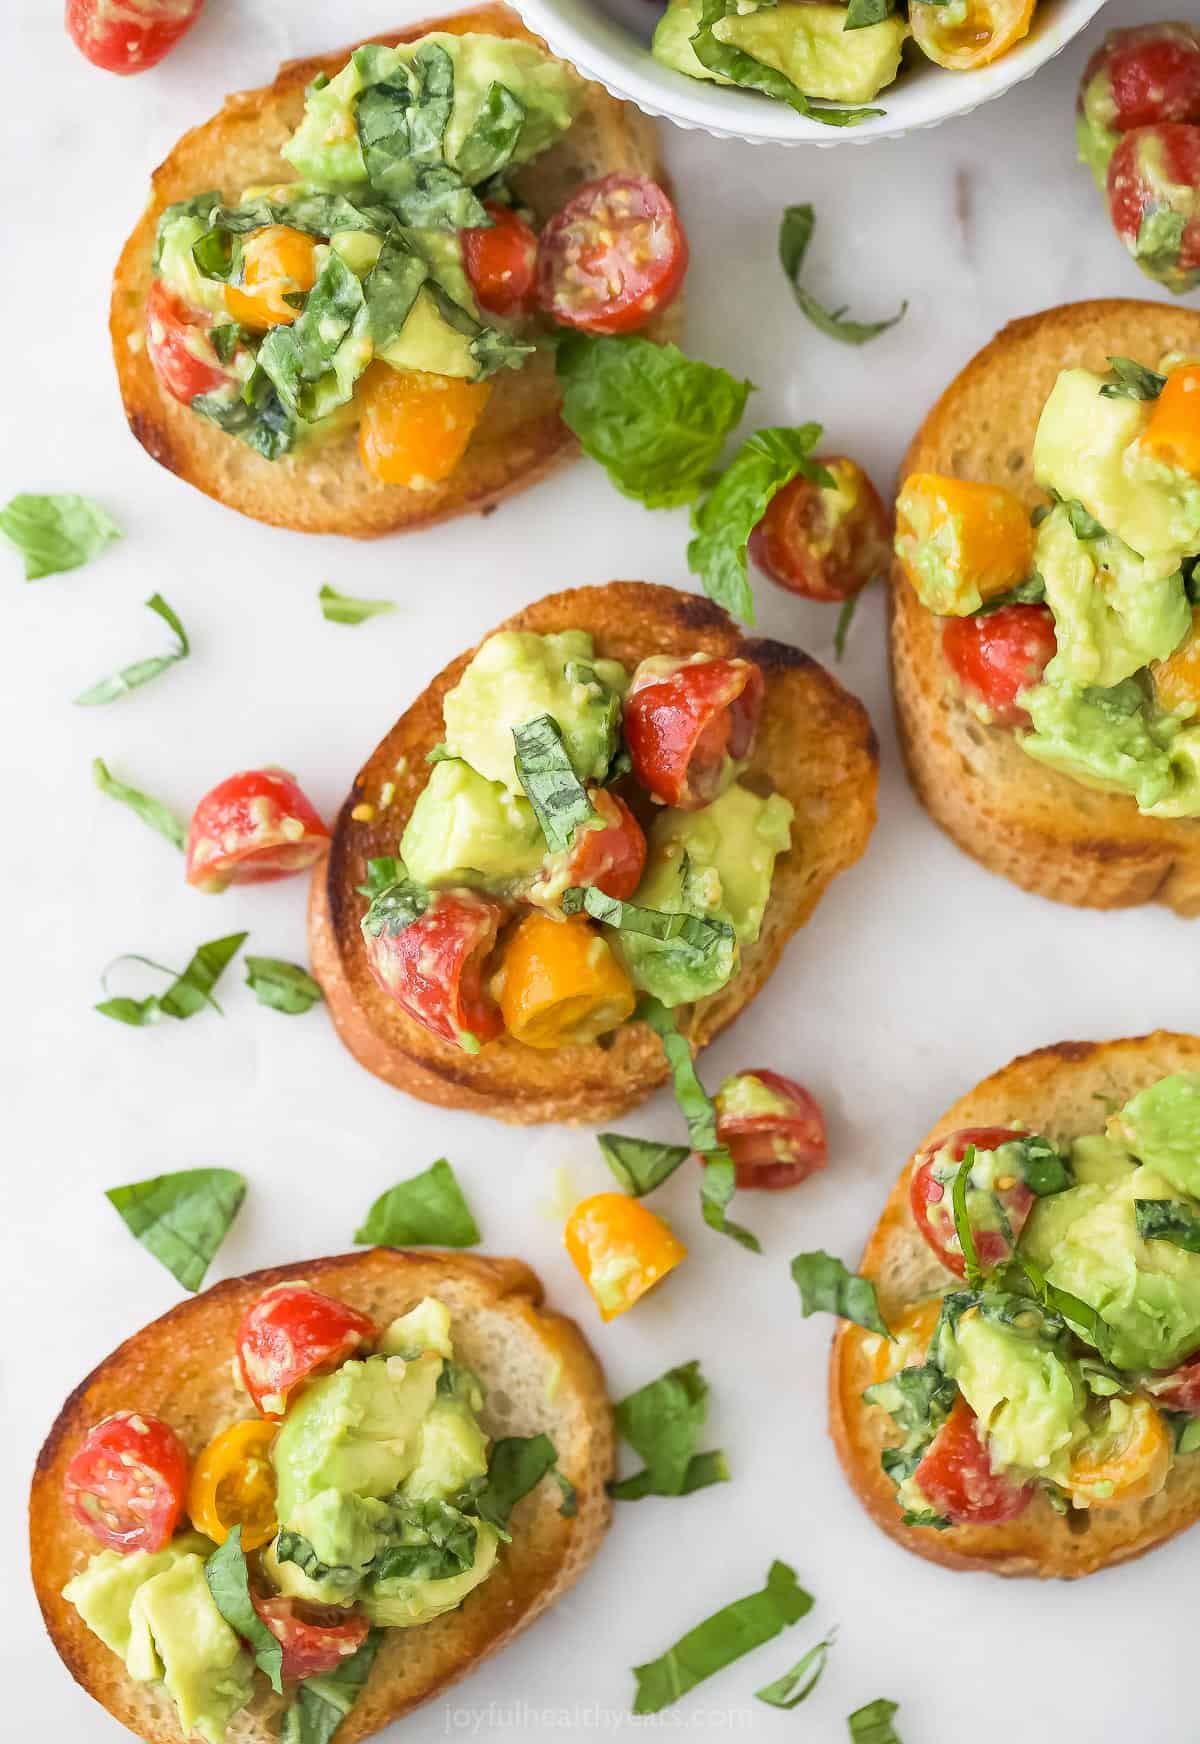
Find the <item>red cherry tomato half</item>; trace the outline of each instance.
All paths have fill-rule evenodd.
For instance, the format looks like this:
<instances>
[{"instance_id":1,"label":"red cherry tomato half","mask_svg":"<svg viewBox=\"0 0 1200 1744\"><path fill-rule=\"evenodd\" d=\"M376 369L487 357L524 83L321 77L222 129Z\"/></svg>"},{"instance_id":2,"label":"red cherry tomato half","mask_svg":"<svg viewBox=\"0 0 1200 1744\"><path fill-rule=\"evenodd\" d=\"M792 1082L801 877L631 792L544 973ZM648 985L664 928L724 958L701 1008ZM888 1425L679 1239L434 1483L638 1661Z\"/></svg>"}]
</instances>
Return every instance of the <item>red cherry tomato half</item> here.
<instances>
[{"instance_id":1,"label":"red cherry tomato half","mask_svg":"<svg viewBox=\"0 0 1200 1744\"><path fill-rule=\"evenodd\" d=\"M584 186L542 230L538 253L538 301L543 312L561 324L601 334L627 333L640 328L675 299L682 284L690 257L686 237L675 207L661 187L643 177L615 174Z\"/></svg>"},{"instance_id":2,"label":"red cherry tomato half","mask_svg":"<svg viewBox=\"0 0 1200 1744\"><path fill-rule=\"evenodd\" d=\"M252 1590L251 1598L255 1611L282 1647L281 1677L296 1680L327 1674L358 1650L369 1631L369 1620L366 1616L333 1607L311 1605L286 1597L263 1598Z\"/></svg>"},{"instance_id":3,"label":"red cherry tomato half","mask_svg":"<svg viewBox=\"0 0 1200 1744\"><path fill-rule=\"evenodd\" d=\"M808 598L825 601L843 600L861 590L874 577L887 572L891 559L891 530L888 512L869 478L857 464L846 457L818 458L835 480L835 488L824 487L800 475L776 493L748 541L748 553L752 561L778 586Z\"/></svg>"},{"instance_id":4,"label":"red cherry tomato half","mask_svg":"<svg viewBox=\"0 0 1200 1744\"><path fill-rule=\"evenodd\" d=\"M261 1415L272 1418L283 1416L290 1393L300 1382L333 1368L378 1338L378 1329L370 1317L303 1284L283 1284L267 1291L248 1308L236 1335L237 1360L243 1384Z\"/></svg>"},{"instance_id":5,"label":"red cherry tomato half","mask_svg":"<svg viewBox=\"0 0 1200 1744\"><path fill-rule=\"evenodd\" d=\"M1008 727L1031 726L1030 717L1018 700L1022 693L1040 683L1045 668L1058 650L1053 614L1048 607L1038 604L1016 604L974 617L946 619L942 631L943 655L969 698L988 713L995 724Z\"/></svg>"},{"instance_id":6,"label":"red cherry tomato half","mask_svg":"<svg viewBox=\"0 0 1200 1744\"><path fill-rule=\"evenodd\" d=\"M1169 1409L1184 1412L1191 1416L1200 1416L1200 1352L1172 1371L1155 1376L1145 1384L1145 1389L1156 1401Z\"/></svg>"},{"instance_id":7,"label":"red cherry tomato half","mask_svg":"<svg viewBox=\"0 0 1200 1744\"><path fill-rule=\"evenodd\" d=\"M1108 210L1118 237L1145 273L1179 295L1200 286L1200 126L1171 122L1136 129L1124 135L1109 161L1107 184Z\"/></svg>"},{"instance_id":8,"label":"red cherry tomato half","mask_svg":"<svg viewBox=\"0 0 1200 1744\"><path fill-rule=\"evenodd\" d=\"M737 1113L723 1107L732 1080L727 1080L716 1097L718 1141L727 1147L734 1161L738 1188L782 1189L796 1185L828 1164L826 1128L821 1107L809 1092L795 1080L765 1069L737 1074L738 1079L752 1078L784 1106L777 1112Z\"/></svg>"},{"instance_id":9,"label":"red cherry tomato half","mask_svg":"<svg viewBox=\"0 0 1200 1744\"><path fill-rule=\"evenodd\" d=\"M968 1145L980 1152L995 1150L1007 1142L1023 1139L1028 1135L1020 1130L995 1127L962 1129L927 1149L913 1173L910 1188L910 1204L918 1228L941 1262L962 1278L966 1269L954 1226L950 1182L937 1180L934 1170L939 1160L956 1165L961 1162ZM1015 1181L1012 1185L994 1190L1016 1242L1035 1202L1035 1196L1024 1181ZM995 1267L1008 1257L1009 1245L1001 1231L976 1227L972 1219L972 1228L978 1260L986 1268ZM968 1187L967 1211L970 1218L971 1194L981 1190Z\"/></svg>"},{"instance_id":10,"label":"red cherry tomato half","mask_svg":"<svg viewBox=\"0 0 1200 1744\"><path fill-rule=\"evenodd\" d=\"M398 932L364 933L367 961L375 981L413 1019L438 1038L461 1046L492 1041L504 1028L499 1007L484 986L484 968L507 912L499 903L465 890L438 892L424 914Z\"/></svg>"},{"instance_id":11,"label":"red cherry tomato half","mask_svg":"<svg viewBox=\"0 0 1200 1744\"><path fill-rule=\"evenodd\" d=\"M122 75L138 73L156 65L191 27L201 13L205 0L67 0L66 23L69 35L87 59L100 68Z\"/></svg>"},{"instance_id":12,"label":"red cherry tomato half","mask_svg":"<svg viewBox=\"0 0 1200 1744\"><path fill-rule=\"evenodd\" d=\"M212 319L205 312L190 310L168 290L161 280L154 279L146 302L146 331L147 353L160 383L172 397L186 405L198 396L212 392L227 385L233 378L218 362L207 335Z\"/></svg>"},{"instance_id":13,"label":"red cherry tomato half","mask_svg":"<svg viewBox=\"0 0 1200 1744\"><path fill-rule=\"evenodd\" d=\"M1118 134L1163 122L1200 122L1200 31L1192 24L1178 21L1111 30L1087 64L1080 86L1078 108L1093 124Z\"/></svg>"},{"instance_id":14,"label":"red cherry tomato half","mask_svg":"<svg viewBox=\"0 0 1200 1744\"><path fill-rule=\"evenodd\" d=\"M588 793L593 807L603 821L603 828L578 829L566 861L566 875L570 885L592 885L614 899L629 900L641 881L647 849L644 832L630 808L620 796L606 789L591 788Z\"/></svg>"},{"instance_id":15,"label":"red cherry tomato half","mask_svg":"<svg viewBox=\"0 0 1200 1744\"><path fill-rule=\"evenodd\" d=\"M486 201L485 209L494 221L491 227L466 229L460 233L464 266L477 301L483 310L502 317L512 317L528 312L531 305L537 266L538 237L528 223L512 208Z\"/></svg>"},{"instance_id":16,"label":"red cherry tomato half","mask_svg":"<svg viewBox=\"0 0 1200 1744\"><path fill-rule=\"evenodd\" d=\"M661 802L683 810L697 810L717 796L726 757L738 759L750 754L765 692L761 669L742 659L704 657L679 663L665 670L659 660L646 661L637 669L624 704L624 732L636 780Z\"/></svg>"},{"instance_id":17,"label":"red cherry tomato half","mask_svg":"<svg viewBox=\"0 0 1200 1744\"><path fill-rule=\"evenodd\" d=\"M191 820L185 859L185 875L189 884L209 892L219 892L232 883L271 881L307 870L325 851L330 833L293 778L277 768L239 772L215 786L198 804Z\"/></svg>"},{"instance_id":18,"label":"red cherry tomato half","mask_svg":"<svg viewBox=\"0 0 1200 1744\"><path fill-rule=\"evenodd\" d=\"M124 1410L105 1419L91 1429L67 1467L64 1482L66 1500L75 1518L104 1546L123 1553L160 1550L171 1538L184 1508L188 1479L188 1453L177 1433L161 1418Z\"/></svg>"},{"instance_id":19,"label":"red cherry tomato half","mask_svg":"<svg viewBox=\"0 0 1200 1744\"><path fill-rule=\"evenodd\" d=\"M1032 1500L1033 1486L1018 1486L1007 1477L992 1470L988 1452L978 1433L977 1419L965 1399L959 1398L914 1473L914 1482L936 1511L956 1524L996 1524L1015 1519Z\"/></svg>"}]
</instances>

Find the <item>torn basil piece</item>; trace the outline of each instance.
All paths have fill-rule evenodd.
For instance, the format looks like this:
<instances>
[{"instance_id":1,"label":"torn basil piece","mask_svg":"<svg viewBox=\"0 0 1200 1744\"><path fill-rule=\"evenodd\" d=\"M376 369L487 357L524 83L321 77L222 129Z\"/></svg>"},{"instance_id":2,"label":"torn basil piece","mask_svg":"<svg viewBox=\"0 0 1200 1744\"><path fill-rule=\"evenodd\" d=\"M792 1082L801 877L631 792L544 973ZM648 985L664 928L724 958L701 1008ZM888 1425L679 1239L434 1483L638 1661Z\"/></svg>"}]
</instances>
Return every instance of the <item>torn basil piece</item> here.
<instances>
[{"instance_id":1,"label":"torn basil piece","mask_svg":"<svg viewBox=\"0 0 1200 1744\"><path fill-rule=\"evenodd\" d=\"M397 1248L409 1246L440 1246L461 1249L479 1244L482 1236L451 1166L445 1158L437 1160L429 1169L390 1188L373 1203L361 1228L355 1233L354 1242Z\"/></svg>"},{"instance_id":2,"label":"torn basil piece","mask_svg":"<svg viewBox=\"0 0 1200 1744\"><path fill-rule=\"evenodd\" d=\"M728 1475L723 1455L718 1452L696 1455L695 1446L706 1417L709 1387L697 1360L671 1369L613 1406L617 1431L643 1459L645 1469L629 1479L609 1487L615 1499L638 1499L647 1495L679 1496L703 1486L701 1478L710 1483L724 1480Z\"/></svg>"},{"instance_id":3,"label":"torn basil piece","mask_svg":"<svg viewBox=\"0 0 1200 1744\"><path fill-rule=\"evenodd\" d=\"M512 728L515 770L552 853L562 853L570 849L580 826L600 822L584 786L576 775L559 726L551 715L545 714Z\"/></svg>"},{"instance_id":4,"label":"torn basil piece","mask_svg":"<svg viewBox=\"0 0 1200 1744\"><path fill-rule=\"evenodd\" d=\"M689 1146L644 1139L609 1132L597 1134L597 1142L606 1162L623 1190L635 1197L644 1196L663 1184L692 1153Z\"/></svg>"},{"instance_id":5,"label":"torn basil piece","mask_svg":"<svg viewBox=\"0 0 1200 1744\"><path fill-rule=\"evenodd\" d=\"M800 1294L802 1314L807 1317L816 1312L830 1312L889 1339L893 1337L880 1312L874 1282L851 1272L841 1261L821 1249L796 1255L791 1264L791 1274Z\"/></svg>"}]
</instances>

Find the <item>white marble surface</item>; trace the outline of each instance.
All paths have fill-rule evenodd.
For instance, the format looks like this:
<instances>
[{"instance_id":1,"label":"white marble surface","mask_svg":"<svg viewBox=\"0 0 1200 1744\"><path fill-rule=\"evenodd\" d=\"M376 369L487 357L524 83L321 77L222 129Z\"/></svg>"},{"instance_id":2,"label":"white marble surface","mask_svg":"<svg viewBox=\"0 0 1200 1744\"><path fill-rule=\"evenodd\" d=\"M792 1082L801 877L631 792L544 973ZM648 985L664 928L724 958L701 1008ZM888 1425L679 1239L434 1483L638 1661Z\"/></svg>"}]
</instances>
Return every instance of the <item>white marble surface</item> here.
<instances>
[{"instance_id":1,"label":"white marble surface","mask_svg":"<svg viewBox=\"0 0 1200 1744\"><path fill-rule=\"evenodd\" d=\"M125 950L180 963L199 940L247 926L260 953L302 955L304 890L300 882L209 899L185 889L171 850L90 786L92 755L182 810L227 770L269 760L294 768L327 815L377 736L448 656L514 607L558 586L632 575L685 584L683 515L644 513L584 463L492 516L364 548L261 529L210 503L151 464L124 429L104 331L108 275L153 163L232 86L265 80L281 57L382 28L418 10L394 0L213 0L193 39L159 71L126 83L92 72L68 45L49 0L9 0L4 10L5 405L0 490L72 488L99 496L127 529L124 542L92 567L25 587L15 556L3 553L4 979L4 1344L8 1428L0 1443L8 1571L0 1589L5 1736L113 1744L124 1733L72 1685L44 1638L23 1568L23 1497L36 1448L68 1390L119 1340L178 1299L173 1280L126 1236L101 1189L165 1169L217 1162L245 1170L252 1192L212 1277L343 1247L374 1194L443 1153L455 1162L493 1251L524 1254L594 1338L616 1395L695 1355L714 1384L710 1442L727 1447L736 1482L689 1499L622 1507L600 1557L572 1595L512 1649L406 1725L406 1738L610 1733L630 1725L631 1667L788 1558L820 1600L812 1619L680 1703L664 1727L838 1740L848 1711L878 1694L899 1700L905 1744L1181 1741L1193 1733L1194 1537L1070 1590L944 1573L906 1556L869 1525L843 1483L822 1427L827 1323L801 1321L785 1261L813 1244L854 1256L905 1153L953 1097L1012 1054L1052 1040L1196 1025L1196 930L1160 911L1100 916L1054 909L981 872L932 830L907 793L890 730L879 598L864 607L843 672L870 706L884 744L880 825L865 863L836 886L762 998L705 1059L708 1081L741 1064L771 1064L804 1078L830 1113L832 1167L796 1194L744 1205L768 1250L759 1260L703 1231L686 1170L663 1195L694 1253L678 1277L623 1321L601 1329L539 1204L562 1163L583 1191L606 1184L588 1133L508 1130L404 1100L352 1064L320 1011L292 1019L261 1009L232 975L226 1015L136 1033L92 1015L102 965ZM1081 294L1141 294L1146 286L1113 240L1090 180L1071 162L1073 85L1101 23L1036 80L963 122L863 151L779 152L671 133L666 148L693 239L688 345L763 384L752 411L762 423L817 418L886 484L913 426L947 377L1006 319ZM797 198L817 203L813 282L871 315L910 298L908 319L862 352L839 348L804 325L773 261L778 211ZM157 684L104 711L76 710L69 699L96 677L158 645L158 627L140 603L157 588L182 612L195 655ZM836 1621L841 1637L820 1691L793 1720L754 1704L751 1694ZM762 626L830 657L832 614L760 585ZM323 622L315 598L321 583L402 602L396 615L351 630ZM666 1094L622 1125L667 1136L678 1124ZM1109 6L1104 22L1155 15L1149 2Z\"/></svg>"}]
</instances>

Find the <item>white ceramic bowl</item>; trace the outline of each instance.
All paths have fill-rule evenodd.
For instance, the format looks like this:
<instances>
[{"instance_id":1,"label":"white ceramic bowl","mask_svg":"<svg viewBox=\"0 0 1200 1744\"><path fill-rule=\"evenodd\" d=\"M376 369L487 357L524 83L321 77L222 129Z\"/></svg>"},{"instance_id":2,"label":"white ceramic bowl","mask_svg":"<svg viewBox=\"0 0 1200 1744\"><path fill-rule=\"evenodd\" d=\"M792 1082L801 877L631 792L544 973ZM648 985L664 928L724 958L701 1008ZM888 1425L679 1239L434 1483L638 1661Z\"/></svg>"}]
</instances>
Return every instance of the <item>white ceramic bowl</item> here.
<instances>
[{"instance_id":1,"label":"white ceramic bowl","mask_svg":"<svg viewBox=\"0 0 1200 1744\"><path fill-rule=\"evenodd\" d=\"M882 116L849 128L826 126L799 115L781 102L677 74L651 57L648 44L662 7L658 0L513 0L530 29L542 36L556 54L621 98L629 99L649 114L715 135L759 143L836 145L900 135L970 111L1028 77L1060 51L1097 13L1105 0L1039 0L1030 35L993 64L973 72L954 72L939 68L917 53L910 62L908 50L899 79L872 106L886 110Z\"/></svg>"}]
</instances>

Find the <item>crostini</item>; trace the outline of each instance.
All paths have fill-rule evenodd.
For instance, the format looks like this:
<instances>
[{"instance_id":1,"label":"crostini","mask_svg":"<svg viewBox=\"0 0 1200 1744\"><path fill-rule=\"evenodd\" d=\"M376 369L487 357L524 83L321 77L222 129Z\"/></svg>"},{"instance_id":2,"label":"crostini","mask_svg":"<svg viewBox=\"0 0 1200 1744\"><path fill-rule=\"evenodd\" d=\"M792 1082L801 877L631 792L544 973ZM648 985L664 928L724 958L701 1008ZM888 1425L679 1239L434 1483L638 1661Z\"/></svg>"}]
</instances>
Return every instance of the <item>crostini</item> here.
<instances>
[{"instance_id":1,"label":"crostini","mask_svg":"<svg viewBox=\"0 0 1200 1744\"><path fill-rule=\"evenodd\" d=\"M538 1279L519 1261L377 1249L224 1281L145 1327L104 1361L69 1397L40 1454L29 1507L33 1582L53 1642L77 1682L148 1744L261 1740L289 1737L330 1737L354 1744L429 1699L525 1627L572 1584L598 1547L608 1521L614 1435L601 1370L574 1324L544 1308Z\"/></svg>"},{"instance_id":2,"label":"crostini","mask_svg":"<svg viewBox=\"0 0 1200 1744\"><path fill-rule=\"evenodd\" d=\"M216 117L185 135L154 175L150 200L124 248L115 274L110 325L124 408L133 433L154 459L214 498L254 518L302 531L374 536L485 508L536 480L577 450L560 416L551 334L566 328L673 336L688 244L662 180L654 124L556 60L504 5L487 5L330 55L284 65L272 85L231 96Z\"/></svg>"},{"instance_id":3,"label":"crostini","mask_svg":"<svg viewBox=\"0 0 1200 1744\"><path fill-rule=\"evenodd\" d=\"M1150 303L1113 300L1063 306L1008 325L950 385L920 428L901 470L891 602L891 660L899 734L913 787L928 812L957 844L989 869L1052 900L1101 909L1159 902L1186 916L1200 913L1200 588L1200 367L1200 313Z\"/></svg>"},{"instance_id":4,"label":"crostini","mask_svg":"<svg viewBox=\"0 0 1200 1744\"><path fill-rule=\"evenodd\" d=\"M554 594L528 607L442 671L378 746L355 779L311 888L310 961L344 1044L373 1073L417 1097L519 1123L602 1120L636 1105L668 1076L658 1038L635 1014L640 996L661 1002L695 1050L729 1024L770 977L790 936L809 918L828 882L862 855L875 820L877 744L865 709L807 654L775 641L745 638L720 607L665 586L620 582Z\"/></svg>"},{"instance_id":5,"label":"crostini","mask_svg":"<svg viewBox=\"0 0 1200 1744\"><path fill-rule=\"evenodd\" d=\"M856 1280L825 1254L801 1256L793 1265L806 1305L851 1314L835 1335L830 1366L830 1430L849 1483L877 1524L903 1547L944 1566L1018 1576L1075 1578L1143 1554L1200 1517L1200 1037L1161 1033L1108 1043L1063 1043L1019 1058L968 1093L939 1120L905 1167L867 1244Z\"/></svg>"}]
</instances>

